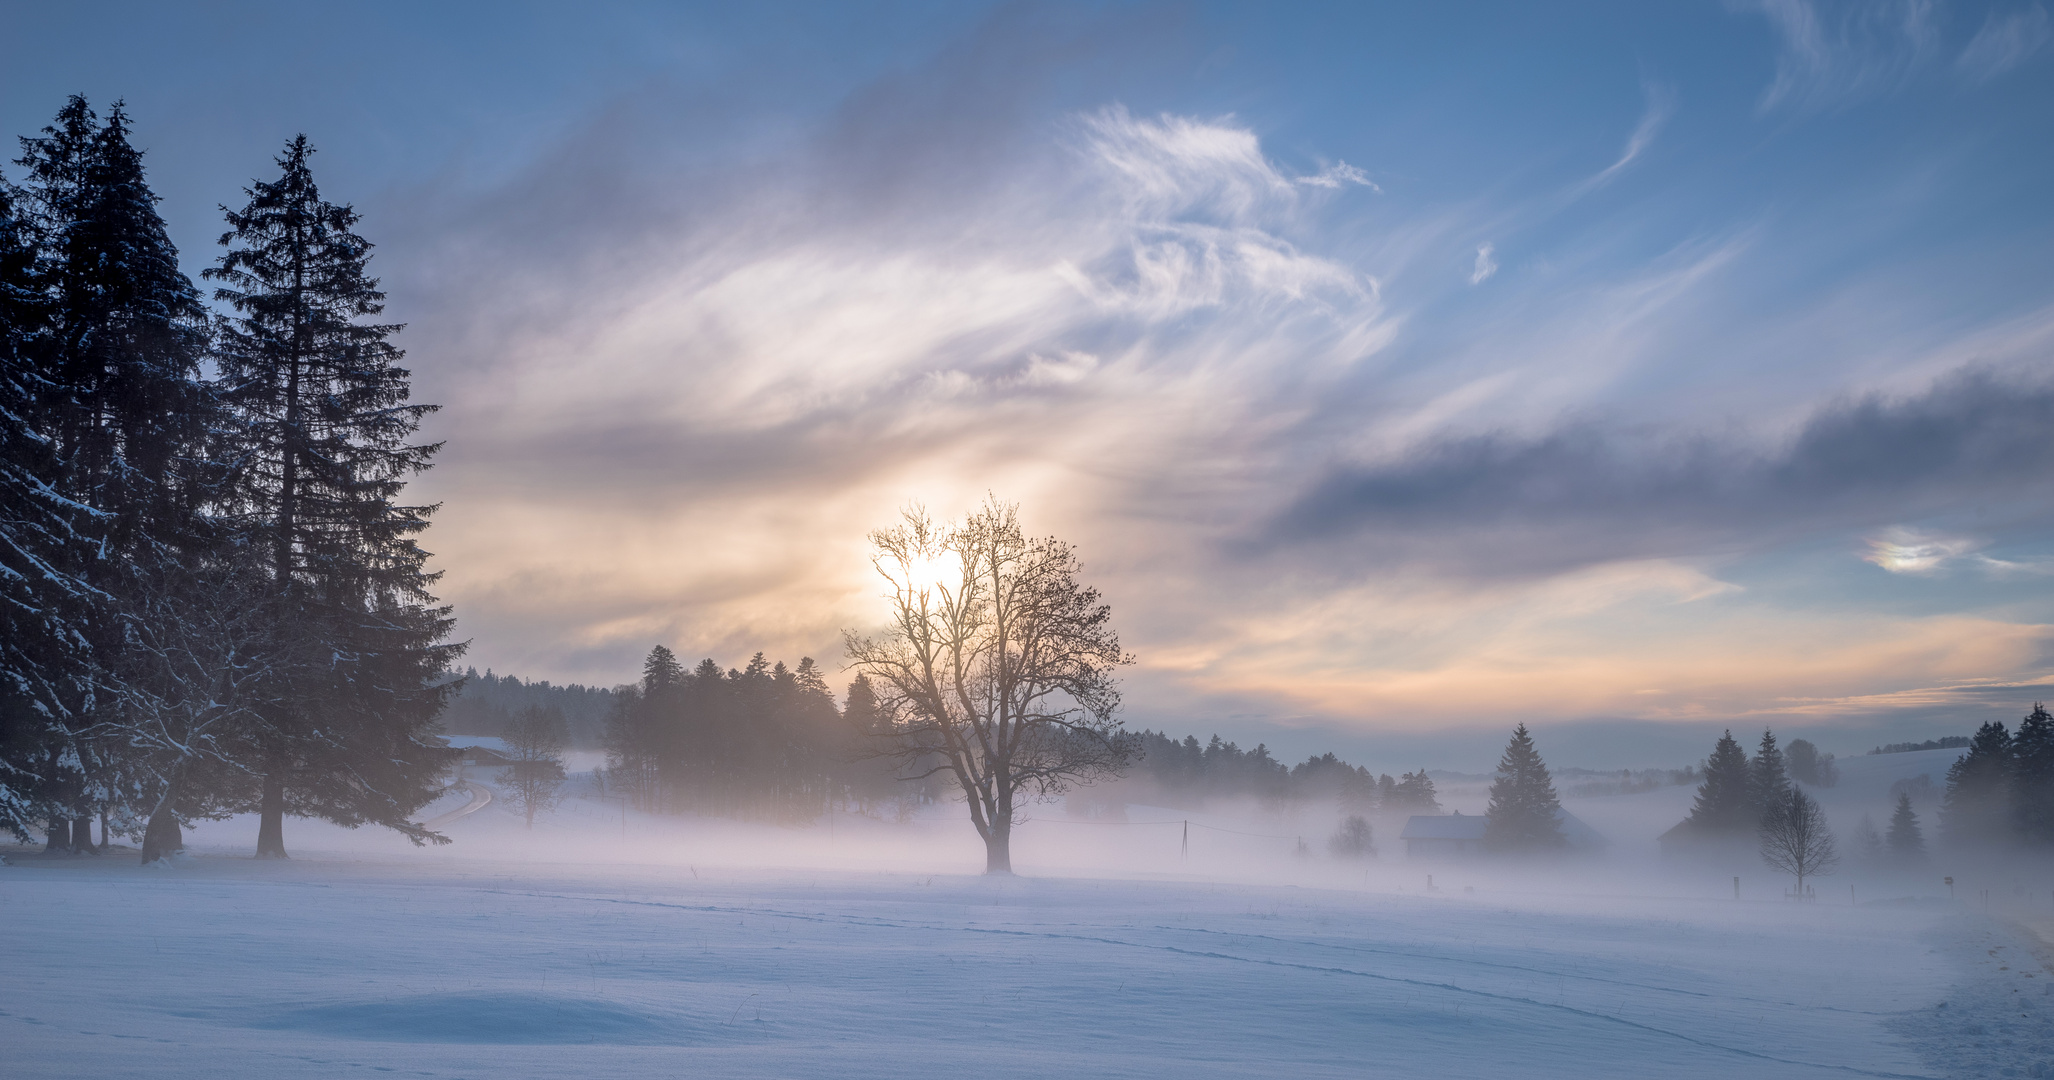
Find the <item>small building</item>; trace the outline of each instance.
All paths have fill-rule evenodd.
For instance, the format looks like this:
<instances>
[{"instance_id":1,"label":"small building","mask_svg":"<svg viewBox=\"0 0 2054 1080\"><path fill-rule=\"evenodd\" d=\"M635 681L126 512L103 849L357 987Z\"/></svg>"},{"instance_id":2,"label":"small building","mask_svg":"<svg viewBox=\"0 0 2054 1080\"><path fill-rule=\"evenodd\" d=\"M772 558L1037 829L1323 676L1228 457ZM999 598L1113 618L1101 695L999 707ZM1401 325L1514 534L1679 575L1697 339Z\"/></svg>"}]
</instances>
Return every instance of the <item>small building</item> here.
<instances>
[{"instance_id":1,"label":"small building","mask_svg":"<svg viewBox=\"0 0 2054 1080\"><path fill-rule=\"evenodd\" d=\"M1463 815L1459 811L1448 815L1416 815L1408 818L1399 838L1405 842L1407 857L1443 857L1468 855L1483 852L1487 818L1480 815ZM1607 840L1591 826L1558 807L1556 819L1571 851L1590 851L1606 846Z\"/></svg>"}]
</instances>

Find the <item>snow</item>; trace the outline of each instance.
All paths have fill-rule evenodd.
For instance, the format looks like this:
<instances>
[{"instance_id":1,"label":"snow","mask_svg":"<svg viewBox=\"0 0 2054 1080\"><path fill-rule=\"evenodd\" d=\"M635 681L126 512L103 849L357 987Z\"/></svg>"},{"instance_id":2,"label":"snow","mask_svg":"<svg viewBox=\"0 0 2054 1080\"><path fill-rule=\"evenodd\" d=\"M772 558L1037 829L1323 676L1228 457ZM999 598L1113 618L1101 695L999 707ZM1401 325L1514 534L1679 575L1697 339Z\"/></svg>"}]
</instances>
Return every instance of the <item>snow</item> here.
<instances>
[{"instance_id":1,"label":"snow","mask_svg":"<svg viewBox=\"0 0 2054 1080\"><path fill-rule=\"evenodd\" d=\"M149 871L126 859L21 859L0 871L0 903L12 931L0 939L0 1041L10 1076L329 1077L361 1069L433 1077L1247 1077L1651 1077L1997 1076L2054 1063L2053 982L2014 929L1943 893L1872 903L1783 904L1767 871L1754 871L1741 903L1726 885L1611 853L1550 868L1493 862L1414 864L1393 853L1367 865L1296 855L1291 840L1194 832L1186 859L1177 825L1085 826L1044 807L1016 841L1020 878L983 878L977 841L950 806L905 826L848 816L808 829L656 817L576 799L529 831L498 803L447 826L456 844L416 850L389 834L288 822L289 863L249 860L253 821L205 823L191 831L192 857ZM1245 832L1324 838L1313 822L1249 820Z\"/></svg>"}]
</instances>

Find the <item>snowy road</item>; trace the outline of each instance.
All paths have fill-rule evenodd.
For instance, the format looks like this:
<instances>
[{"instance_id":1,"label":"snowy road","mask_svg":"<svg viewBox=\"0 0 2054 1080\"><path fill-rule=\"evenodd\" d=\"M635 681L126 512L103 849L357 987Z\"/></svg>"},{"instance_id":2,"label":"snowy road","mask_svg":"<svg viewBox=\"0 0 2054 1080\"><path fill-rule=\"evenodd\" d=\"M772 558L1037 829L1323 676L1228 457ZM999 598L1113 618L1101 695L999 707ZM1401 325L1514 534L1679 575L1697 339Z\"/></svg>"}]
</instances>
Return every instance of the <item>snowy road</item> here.
<instances>
[{"instance_id":1,"label":"snowy road","mask_svg":"<svg viewBox=\"0 0 2054 1080\"><path fill-rule=\"evenodd\" d=\"M459 780L456 785L464 789L469 796L469 801L464 805L452 811L439 815L421 823L426 828L433 829L441 827L477 812L490 805L495 800L492 791L484 785L468 780Z\"/></svg>"},{"instance_id":2,"label":"snowy road","mask_svg":"<svg viewBox=\"0 0 2054 1080\"><path fill-rule=\"evenodd\" d=\"M1518 899L1179 882L901 876L844 872L523 866L495 863L196 858L166 872L92 861L0 868L0 901L15 932L0 940L0 1034L13 1076L335 1076L357 1068L431 1077L869 1076L1762 1077L1996 1075L2051 1059L2045 973L1994 925L1948 905L1837 907L1650 899ZM2013 1026L1961 1036L1938 1003L1983 1010L1978 993L2022 1014ZM1938 1038L1970 1072L1940 1073L1926 1054Z\"/></svg>"}]
</instances>

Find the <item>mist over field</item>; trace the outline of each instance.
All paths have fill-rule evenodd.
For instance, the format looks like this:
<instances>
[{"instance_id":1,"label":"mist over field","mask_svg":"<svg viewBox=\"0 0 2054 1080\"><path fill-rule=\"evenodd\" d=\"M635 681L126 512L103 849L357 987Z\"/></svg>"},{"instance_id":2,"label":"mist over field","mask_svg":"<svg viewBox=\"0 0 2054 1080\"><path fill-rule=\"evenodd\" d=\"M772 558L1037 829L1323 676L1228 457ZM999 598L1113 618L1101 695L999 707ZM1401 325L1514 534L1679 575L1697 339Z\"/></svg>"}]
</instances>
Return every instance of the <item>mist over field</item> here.
<instances>
[{"instance_id":1,"label":"mist over field","mask_svg":"<svg viewBox=\"0 0 2054 1080\"><path fill-rule=\"evenodd\" d=\"M2038 0L1770 0L1659 5L1091 3L71 6L1 1L0 327L0 1072L9 1077L1452 1077L2054 1077L2054 1068L2054 249L2054 20Z\"/></svg>"}]
</instances>

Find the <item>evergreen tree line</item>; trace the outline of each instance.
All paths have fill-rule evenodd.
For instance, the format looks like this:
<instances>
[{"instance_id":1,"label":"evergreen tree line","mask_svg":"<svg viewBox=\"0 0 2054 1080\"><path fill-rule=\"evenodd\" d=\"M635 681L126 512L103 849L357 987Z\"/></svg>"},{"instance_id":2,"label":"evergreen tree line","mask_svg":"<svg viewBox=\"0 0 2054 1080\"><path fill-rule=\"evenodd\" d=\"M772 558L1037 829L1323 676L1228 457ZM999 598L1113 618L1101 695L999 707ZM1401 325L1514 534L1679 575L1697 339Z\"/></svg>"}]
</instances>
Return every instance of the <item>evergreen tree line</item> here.
<instances>
[{"instance_id":1,"label":"evergreen tree line","mask_svg":"<svg viewBox=\"0 0 2054 1080\"><path fill-rule=\"evenodd\" d=\"M2054 846L2054 718L2037 702L2013 734L1999 721L1985 722L1969 740L1966 753L1948 769L1941 811L1941 837L1953 847L1984 847L2014 844L2040 848Z\"/></svg>"},{"instance_id":2,"label":"evergreen tree line","mask_svg":"<svg viewBox=\"0 0 2054 1080\"><path fill-rule=\"evenodd\" d=\"M409 820L435 793L450 756L429 730L452 685L438 678L458 655L417 539L433 508L404 504L403 486L438 449L412 439L429 406L414 404L394 336L353 208L324 201L308 168L313 148L297 137L276 160L276 179L253 182L240 209L227 209L208 297L182 272L120 102L103 116L74 96L0 177L0 825L20 839L45 827L50 851L104 849L110 831L142 836L145 860L179 847L180 828L196 819L259 811L259 855L282 856L285 815L394 827L419 842L440 839Z\"/></svg>"},{"instance_id":3,"label":"evergreen tree line","mask_svg":"<svg viewBox=\"0 0 2054 1080\"><path fill-rule=\"evenodd\" d=\"M605 745L608 721L615 706L616 690L579 684L555 685L545 680L527 681L512 675L500 676L489 670L481 674L473 667L449 678L460 682L440 718L442 730L449 735L504 736L509 724L532 708L552 711L562 719L565 747L571 749L602 749Z\"/></svg>"},{"instance_id":4,"label":"evergreen tree line","mask_svg":"<svg viewBox=\"0 0 2054 1080\"><path fill-rule=\"evenodd\" d=\"M1724 732L1701 768L1702 778L1690 813L1680 828L1685 833L1702 839L1753 838L1789 808L1794 783L1786 756L1772 730L1765 730L1755 753L1751 758L1729 731ZM1816 752L1805 755L1814 784L1819 781Z\"/></svg>"},{"instance_id":5,"label":"evergreen tree line","mask_svg":"<svg viewBox=\"0 0 2054 1080\"><path fill-rule=\"evenodd\" d=\"M859 675L839 707L816 661L803 657L795 668L757 654L741 669L724 669L710 658L687 671L669 648L658 645L647 655L641 682L615 690L604 741L609 760L600 780L642 810L808 822L833 809L910 812L911 803L933 798L933 784L897 782L894 763L870 756L868 736L885 731L889 725L868 678Z\"/></svg>"},{"instance_id":6,"label":"evergreen tree line","mask_svg":"<svg viewBox=\"0 0 2054 1080\"><path fill-rule=\"evenodd\" d=\"M1167 807L1196 810L1217 799L1249 799L1276 807L1290 803L1331 802L1346 814L1433 814L1440 809L1433 781L1423 769L1395 778L1347 763L1330 752L1310 757L1298 765L1288 766L1272 757L1265 744L1246 751L1216 735L1203 745L1192 735L1180 741L1158 731L1139 731L1139 756L1123 783L1151 788L1147 798Z\"/></svg>"}]
</instances>

